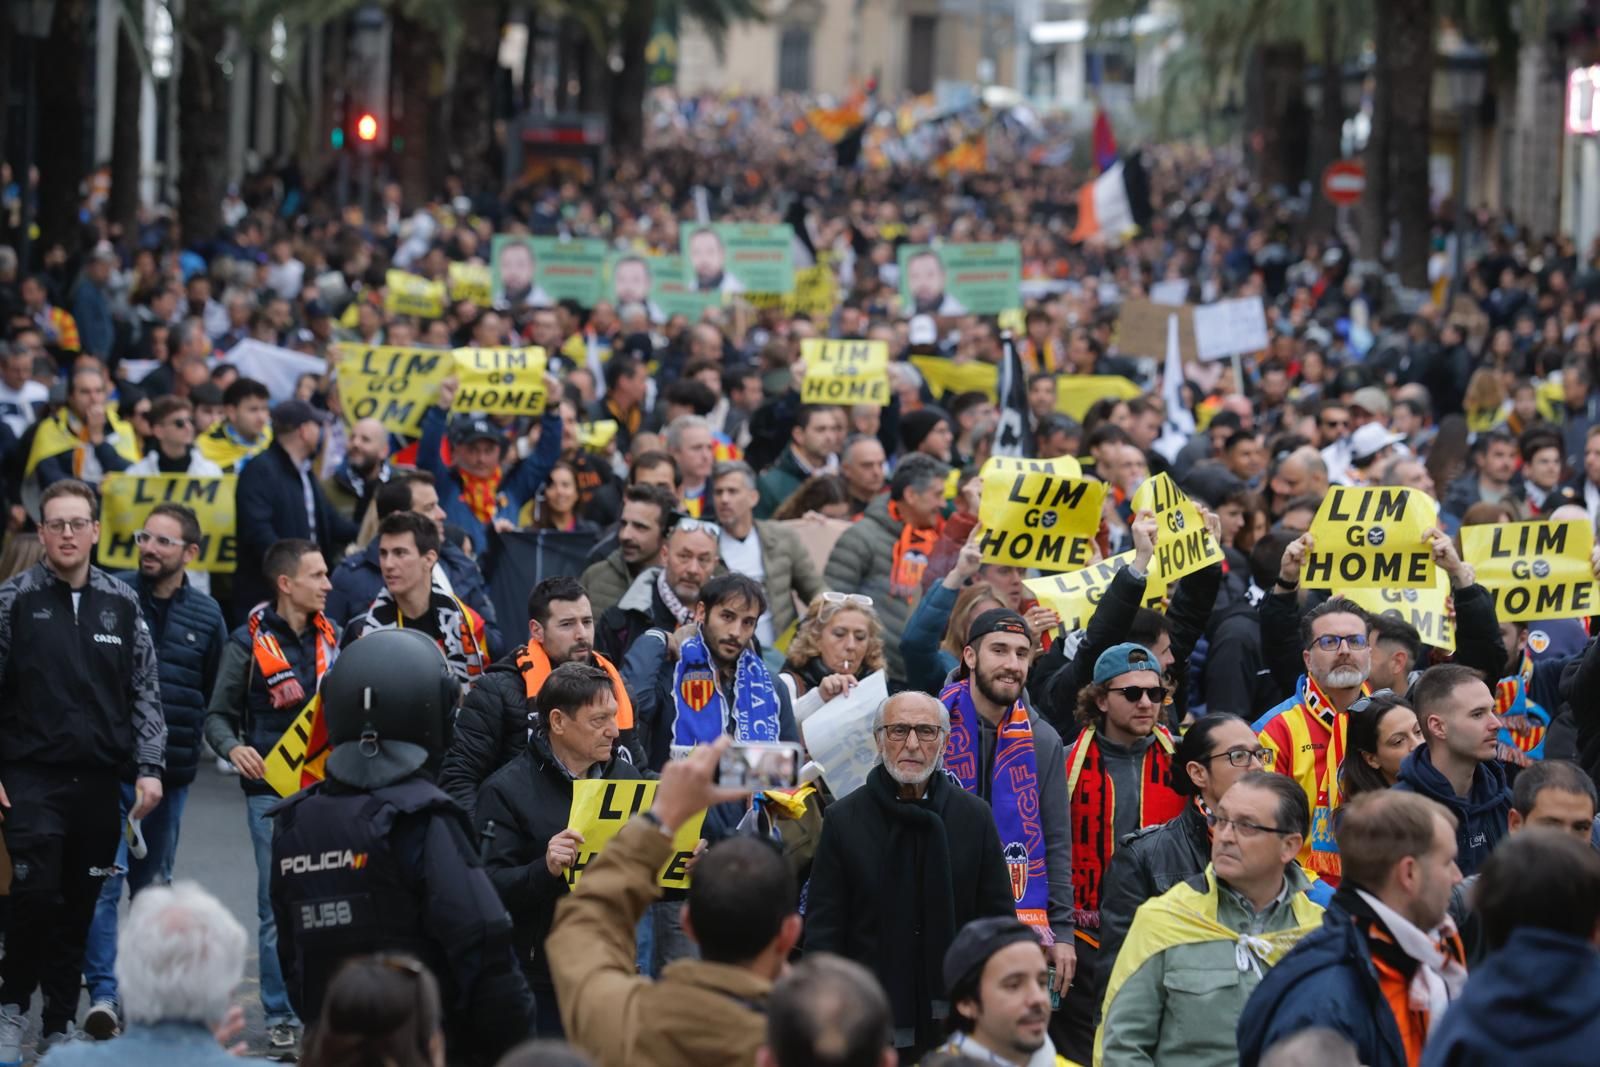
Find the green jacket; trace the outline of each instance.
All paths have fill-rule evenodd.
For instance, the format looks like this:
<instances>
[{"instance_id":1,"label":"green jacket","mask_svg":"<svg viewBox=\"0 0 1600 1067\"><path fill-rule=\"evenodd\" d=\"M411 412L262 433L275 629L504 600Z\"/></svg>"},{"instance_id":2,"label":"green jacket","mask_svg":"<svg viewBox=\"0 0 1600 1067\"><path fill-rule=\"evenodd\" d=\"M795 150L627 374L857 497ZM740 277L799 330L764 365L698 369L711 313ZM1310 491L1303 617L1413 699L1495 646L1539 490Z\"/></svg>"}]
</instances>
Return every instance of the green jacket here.
<instances>
[{"instance_id":1,"label":"green jacket","mask_svg":"<svg viewBox=\"0 0 1600 1067\"><path fill-rule=\"evenodd\" d=\"M759 499L755 512L757 519L767 519L809 478L789 446L785 448L773 465L758 478Z\"/></svg>"},{"instance_id":2,"label":"green jacket","mask_svg":"<svg viewBox=\"0 0 1600 1067\"><path fill-rule=\"evenodd\" d=\"M585 570L580 580L588 594L593 615L597 619L609 608L617 603L627 591L636 576L630 573L619 548Z\"/></svg>"},{"instance_id":3,"label":"green jacket","mask_svg":"<svg viewBox=\"0 0 1600 1067\"><path fill-rule=\"evenodd\" d=\"M900 646L901 637L914 604L904 598L891 598L889 594L894 548L905 524L889 516L887 495L881 495L872 501L859 520L841 535L830 555L822 577L828 588L839 591L861 593L871 597L884 632L885 664L889 679L903 683L906 677Z\"/></svg>"},{"instance_id":4,"label":"green jacket","mask_svg":"<svg viewBox=\"0 0 1600 1067\"><path fill-rule=\"evenodd\" d=\"M1292 863L1285 869L1290 894L1257 917L1231 890L1219 886L1213 868L1140 905L1110 977L1094 1057L1094 1066L1166 1065L1173 1067L1221 1067L1238 1064L1235 1025L1263 975L1302 937L1320 926L1323 909L1304 894L1310 880Z\"/></svg>"}]
</instances>

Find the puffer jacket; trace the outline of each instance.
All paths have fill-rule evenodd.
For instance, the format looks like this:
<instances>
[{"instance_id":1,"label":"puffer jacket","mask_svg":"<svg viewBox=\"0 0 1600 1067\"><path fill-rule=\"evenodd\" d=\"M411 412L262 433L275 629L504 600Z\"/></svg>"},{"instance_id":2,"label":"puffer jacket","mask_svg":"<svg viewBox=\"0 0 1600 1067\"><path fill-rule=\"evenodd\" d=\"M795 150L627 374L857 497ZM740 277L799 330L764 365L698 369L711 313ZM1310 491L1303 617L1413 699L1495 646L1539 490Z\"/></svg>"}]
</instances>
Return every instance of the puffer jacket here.
<instances>
[{"instance_id":1,"label":"puffer jacket","mask_svg":"<svg viewBox=\"0 0 1600 1067\"><path fill-rule=\"evenodd\" d=\"M194 588L186 578L169 602L164 630L156 631L151 584L138 570L119 573L115 576L135 591L150 629L156 652L162 707L168 728L165 769L162 778L165 787L188 786L196 777L203 725L210 693L215 687L223 649L228 634L221 608L211 596Z\"/></svg>"},{"instance_id":2,"label":"puffer jacket","mask_svg":"<svg viewBox=\"0 0 1600 1067\"><path fill-rule=\"evenodd\" d=\"M1465 878L1479 871L1497 844L1508 832L1508 820L1512 796L1504 767L1497 761L1482 762L1475 768L1469 796L1458 797L1449 781L1434 767L1428 745L1423 745L1406 757L1401 766L1394 788L1416 792L1441 804L1454 813L1457 820L1458 852L1456 862Z\"/></svg>"},{"instance_id":3,"label":"puffer jacket","mask_svg":"<svg viewBox=\"0 0 1600 1067\"><path fill-rule=\"evenodd\" d=\"M906 671L900 647L901 639L914 604L903 597L890 597L890 583L895 545L905 524L890 516L888 496L881 496L874 499L860 519L840 536L829 557L823 576L824 583L829 589L860 593L870 596L883 629L887 675L895 688L903 687L906 681Z\"/></svg>"}]
</instances>

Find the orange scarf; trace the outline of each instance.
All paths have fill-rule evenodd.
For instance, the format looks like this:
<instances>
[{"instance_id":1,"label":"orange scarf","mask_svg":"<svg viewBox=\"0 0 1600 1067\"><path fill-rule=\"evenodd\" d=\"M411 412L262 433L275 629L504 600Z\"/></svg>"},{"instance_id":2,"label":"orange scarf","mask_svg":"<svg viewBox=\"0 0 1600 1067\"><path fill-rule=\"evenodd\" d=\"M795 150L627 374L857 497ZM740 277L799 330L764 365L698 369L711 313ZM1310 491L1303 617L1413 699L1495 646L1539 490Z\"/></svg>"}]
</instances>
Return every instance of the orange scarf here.
<instances>
[{"instance_id":1,"label":"orange scarf","mask_svg":"<svg viewBox=\"0 0 1600 1067\"><path fill-rule=\"evenodd\" d=\"M516 653L517 666L525 681L525 692L528 700L532 705L552 669L548 656L541 643L531 640ZM630 698L619 673L613 664L598 652L593 652L592 656L595 664L605 670L611 680L618 707L617 724L619 730L631 729L634 725L634 716Z\"/></svg>"},{"instance_id":2,"label":"orange scarf","mask_svg":"<svg viewBox=\"0 0 1600 1067\"><path fill-rule=\"evenodd\" d=\"M942 520L929 528L917 529L902 517L897 501L888 503L888 511L892 519L902 523L902 528L893 548L889 596L905 599L912 604L921 593L922 580L942 527Z\"/></svg>"},{"instance_id":3,"label":"orange scarf","mask_svg":"<svg viewBox=\"0 0 1600 1067\"><path fill-rule=\"evenodd\" d=\"M481 522L487 524L492 522L498 506L498 489L501 479L501 474L499 470L487 477L473 475L463 470L458 471L463 487L460 499L467 504L475 517Z\"/></svg>"},{"instance_id":4,"label":"orange scarf","mask_svg":"<svg viewBox=\"0 0 1600 1067\"><path fill-rule=\"evenodd\" d=\"M248 631L257 665L267 684L273 708L301 707L308 696L288 661L276 636L261 630L260 624L267 605L262 605L249 614ZM319 681L337 654L337 636L331 623L323 614L317 613L309 619L317 634L315 657L315 678Z\"/></svg>"}]
</instances>

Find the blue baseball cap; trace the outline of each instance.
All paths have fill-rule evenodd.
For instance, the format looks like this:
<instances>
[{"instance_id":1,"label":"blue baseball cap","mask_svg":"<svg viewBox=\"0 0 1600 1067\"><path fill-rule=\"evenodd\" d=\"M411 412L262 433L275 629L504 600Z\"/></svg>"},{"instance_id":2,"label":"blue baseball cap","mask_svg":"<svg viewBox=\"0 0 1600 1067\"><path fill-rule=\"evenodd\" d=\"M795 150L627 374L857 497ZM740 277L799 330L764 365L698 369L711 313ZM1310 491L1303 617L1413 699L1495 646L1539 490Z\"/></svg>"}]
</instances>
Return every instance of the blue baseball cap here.
<instances>
[{"instance_id":1,"label":"blue baseball cap","mask_svg":"<svg viewBox=\"0 0 1600 1067\"><path fill-rule=\"evenodd\" d=\"M1151 670L1159 675L1161 671L1160 663L1154 653L1144 646L1136 643L1126 642L1111 647L1101 654L1095 664L1093 679L1094 684L1104 683L1125 673L1140 670Z\"/></svg>"}]
</instances>

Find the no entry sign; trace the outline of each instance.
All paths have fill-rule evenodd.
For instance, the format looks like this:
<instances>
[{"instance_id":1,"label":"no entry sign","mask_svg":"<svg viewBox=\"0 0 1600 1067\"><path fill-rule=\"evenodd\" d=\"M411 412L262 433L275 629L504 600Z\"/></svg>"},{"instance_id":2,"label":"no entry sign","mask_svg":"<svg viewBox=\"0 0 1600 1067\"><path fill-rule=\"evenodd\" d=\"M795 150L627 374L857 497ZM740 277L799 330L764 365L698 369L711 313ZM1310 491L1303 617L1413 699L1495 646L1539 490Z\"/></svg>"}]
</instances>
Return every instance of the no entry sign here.
<instances>
[{"instance_id":1,"label":"no entry sign","mask_svg":"<svg viewBox=\"0 0 1600 1067\"><path fill-rule=\"evenodd\" d=\"M1322 190L1325 197L1336 206L1345 207L1352 206L1359 202L1364 194L1366 185L1364 166L1359 160L1341 160L1328 165L1322 176Z\"/></svg>"}]
</instances>

